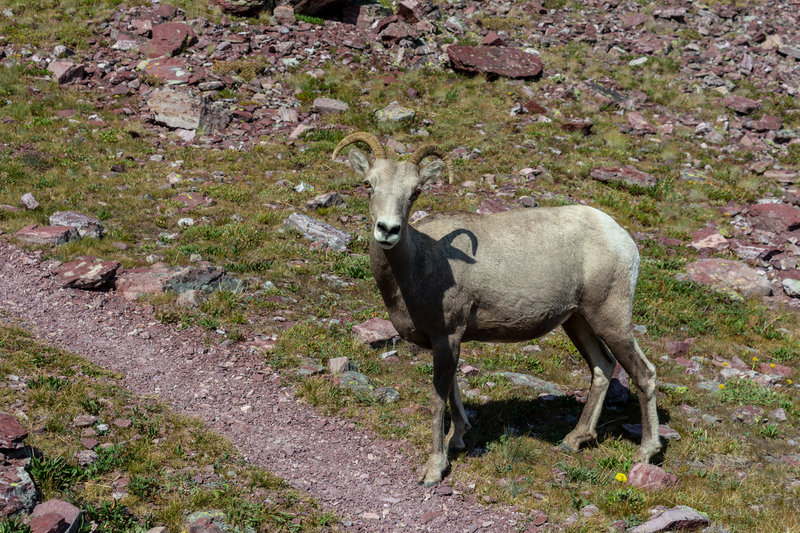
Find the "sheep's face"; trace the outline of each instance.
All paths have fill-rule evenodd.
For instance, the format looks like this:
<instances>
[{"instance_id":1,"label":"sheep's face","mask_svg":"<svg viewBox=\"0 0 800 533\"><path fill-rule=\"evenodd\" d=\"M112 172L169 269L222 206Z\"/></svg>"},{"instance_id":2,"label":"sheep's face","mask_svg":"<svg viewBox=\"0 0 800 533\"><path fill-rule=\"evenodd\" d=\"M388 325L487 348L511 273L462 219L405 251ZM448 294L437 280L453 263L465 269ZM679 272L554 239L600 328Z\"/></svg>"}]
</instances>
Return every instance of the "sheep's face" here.
<instances>
[{"instance_id":1,"label":"sheep's face","mask_svg":"<svg viewBox=\"0 0 800 533\"><path fill-rule=\"evenodd\" d=\"M354 148L349 155L350 162L354 169L364 180L364 185L369 193L370 216L373 224L373 238L382 249L391 249L400 241L406 227L411 207L421 192L423 186L439 177L445 165L438 160L420 169L409 162L386 159L376 159L372 165L363 153Z\"/></svg>"}]
</instances>

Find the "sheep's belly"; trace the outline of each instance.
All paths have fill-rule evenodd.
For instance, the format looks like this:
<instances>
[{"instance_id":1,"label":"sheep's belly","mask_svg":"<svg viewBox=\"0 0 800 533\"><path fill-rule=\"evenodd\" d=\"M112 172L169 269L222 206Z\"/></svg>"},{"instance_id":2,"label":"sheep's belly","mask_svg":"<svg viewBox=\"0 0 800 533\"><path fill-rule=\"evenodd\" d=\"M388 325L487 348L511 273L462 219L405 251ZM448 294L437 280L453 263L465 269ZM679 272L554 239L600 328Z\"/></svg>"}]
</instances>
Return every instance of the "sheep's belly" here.
<instances>
[{"instance_id":1,"label":"sheep's belly","mask_svg":"<svg viewBox=\"0 0 800 533\"><path fill-rule=\"evenodd\" d=\"M489 342L515 342L527 340L539 337L551 331L563 323L572 314L574 307L570 306L556 310L552 309L538 311L530 309L523 313L514 312L510 313L489 309L480 309L473 313L464 336L464 340L473 340Z\"/></svg>"}]
</instances>

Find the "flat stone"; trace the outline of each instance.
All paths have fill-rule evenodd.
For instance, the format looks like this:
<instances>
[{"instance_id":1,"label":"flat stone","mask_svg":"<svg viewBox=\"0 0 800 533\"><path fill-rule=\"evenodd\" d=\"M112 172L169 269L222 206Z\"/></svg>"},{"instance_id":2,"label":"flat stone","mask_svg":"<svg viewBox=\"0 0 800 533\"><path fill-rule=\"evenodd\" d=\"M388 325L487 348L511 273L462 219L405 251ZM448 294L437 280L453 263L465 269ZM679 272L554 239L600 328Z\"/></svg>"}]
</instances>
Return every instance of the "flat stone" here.
<instances>
[{"instance_id":1,"label":"flat stone","mask_svg":"<svg viewBox=\"0 0 800 533\"><path fill-rule=\"evenodd\" d=\"M623 167L597 167L591 170L590 174L592 178L602 182L616 182L639 187L648 188L654 187L657 183L656 177L639 170L629 164Z\"/></svg>"},{"instance_id":2,"label":"flat stone","mask_svg":"<svg viewBox=\"0 0 800 533\"><path fill-rule=\"evenodd\" d=\"M94 238L100 238L104 234L105 229L101 221L97 218L72 211L58 211L49 216L49 221L51 226L73 226L81 237Z\"/></svg>"},{"instance_id":3,"label":"flat stone","mask_svg":"<svg viewBox=\"0 0 800 533\"><path fill-rule=\"evenodd\" d=\"M420 36L420 32L413 26L407 23L401 21L397 21L388 24L379 34L381 40L385 43L398 43L404 40L412 41L418 39Z\"/></svg>"},{"instance_id":4,"label":"flat stone","mask_svg":"<svg viewBox=\"0 0 800 533\"><path fill-rule=\"evenodd\" d=\"M777 49L778 54L788 57L791 57L797 60L800 60L800 47L781 46Z\"/></svg>"},{"instance_id":5,"label":"flat stone","mask_svg":"<svg viewBox=\"0 0 800 533\"><path fill-rule=\"evenodd\" d=\"M362 373L354 371L346 371L339 378L339 387L358 392L370 392L375 388L368 376Z\"/></svg>"},{"instance_id":6,"label":"flat stone","mask_svg":"<svg viewBox=\"0 0 800 533\"><path fill-rule=\"evenodd\" d=\"M376 111L376 117L379 122L389 122L398 123L413 120L416 114L414 110L400 105L395 100L381 110Z\"/></svg>"},{"instance_id":7,"label":"flat stone","mask_svg":"<svg viewBox=\"0 0 800 533\"><path fill-rule=\"evenodd\" d=\"M388 320L375 317L361 323L353 326L352 332L357 339L373 348L377 348L397 342L400 338L399 334L392 323Z\"/></svg>"},{"instance_id":8,"label":"flat stone","mask_svg":"<svg viewBox=\"0 0 800 533\"><path fill-rule=\"evenodd\" d=\"M372 392L373 396L381 402L387 404L396 402L400 400L400 393L395 389L391 387L377 387Z\"/></svg>"},{"instance_id":9,"label":"flat stone","mask_svg":"<svg viewBox=\"0 0 800 533\"><path fill-rule=\"evenodd\" d=\"M522 386L534 389L537 393L553 396L565 396L564 390L558 385L527 374L505 371L507 372L495 372L490 375L501 376L507 379L516 386Z\"/></svg>"},{"instance_id":10,"label":"flat stone","mask_svg":"<svg viewBox=\"0 0 800 533\"><path fill-rule=\"evenodd\" d=\"M158 265L150 268L144 267L135 268L127 270L118 277L115 283L115 287L117 294L130 301L134 300L141 296L153 294L160 294L164 292L164 285L167 280L176 270L162 265Z\"/></svg>"},{"instance_id":11,"label":"flat stone","mask_svg":"<svg viewBox=\"0 0 800 533\"><path fill-rule=\"evenodd\" d=\"M40 204L34 197L31 193L25 193L20 199L20 203L28 210L34 210L40 207Z\"/></svg>"},{"instance_id":12,"label":"flat stone","mask_svg":"<svg viewBox=\"0 0 800 533\"><path fill-rule=\"evenodd\" d=\"M745 124L746 126L755 131L760 132L779 130L782 125L782 120L778 117L769 114L765 114L757 121L751 121Z\"/></svg>"},{"instance_id":13,"label":"flat stone","mask_svg":"<svg viewBox=\"0 0 800 533\"><path fill-rule=\"evenodd\" d=\"M778 233L785 231L792 231L800 228L800 209L788 204L763 203L765 204L754 204L748 207L748 217L752 226L756 229Z\"/></svg>"},{"instance_id":14,"label":"flat stone","mask_svg":"<svg viewBox=\"0 0 800 533\"><path fill-rule=\"evenodd\" d=\"M291 25L296 23L297 21L293 7L285 5L276 6L273 10L273 15L278 23L284 25Z\"/></svg>"},{"instance_id":15,"label":"flat stone","mask_svg":"<svg viewBox=\"0 0 800 533\"><path fill-rule=\"evenodd\" d=\"M323 97L317 97L312 104L312 111L317 113L324 114L342 113L349 109L349 105L342 101L335 99Z\"/></svg>"},{"instance_id":16,"label":"flat stone","mask_svg":"<svg viewBox=\"0 0 800 533\"><path fill-rule=\"evenodd\" d=\"M219 103L212 103L204 97L197 96L171 89L159 89L154 92L148 101L148 105L155 121L172 128L195 130L201 128L207 133L214 133L225 128L230 121L230 115Z\"/></svg>"},{"instance_id":17,"label":"flat stone","mask_svg":"<svg viewBox=\"0 0 800 533\"><path fill-rule=\"evenodd\" d=\"M726 238L713 226L708 226L692 234L693 239L689 246L699 251L702 250L709 250L718 251L729 248L730 244Z\"/></svg>"},{"instance_id":18,"label":"flat stone","mask_svg":"<svg viewBox=\"0 0 800 533\"><path fill-rule=\"evenodd\" d=\"M47 67L48 72L50 72L54 80L60 85L68 84L74 81L82 79L85 75L85 69L83 65L67 60L52 61Z\"/></svg>"},{"instance_id":19,"label":"flat stone","mask_svg":"<svg viewBox=\"0 0 800 533\"><path fill-rule=\"evenodd\" d=\"M345 251L352 238L350 234L321 221L300 213L293 213L284 222L284 227L293 229L301 232L307 238L317 243L321 243L333 250L338 251Z\"/></svg>"},{"instance_id":20,"label":"flat stone","mask_svg":"<svg viewBox=\"0 0 800 533\"><path fill-rule=\"evenodd\" d=\"M4 413L0 413L0 449L16 449L21 447L23 441L28 435L27 430L11 415Z\"/></svg>"},{"instance_id":21,"label":"flat stone","mask_svg":"<svg viewBox=\"0 0 800 533\"><path fill-rule=\"evenodd\" d=\"M179 22L168 22L153 26L152 31L152 38L146 49L147 57L173 56L179 53L185 48L194 44L197 40L195 33L191 26L185 23Z\"/></svg>"},{"instance_id":22,"label":"flat stone","mask_svg":"<svg viewBox=\"0 0 800 533\"><path fill-rule=\"evenodd\" d=\"M62 516L54 513L45 513L31 518L29 525L30 529L30 533L63 533L68 529L68 525Z\"/></svg>"},{"instance_id":23,"label":"flat stone","mask_svg":"<svg viewBox=\"0 0 800 533\"><path fill-rule=\"evenodd\" d=\"M241 16L247 15L266 8L269 2L266 0L211 0L211 4L217 5L225 13Z\"/></svg>"},{"instance_id":24,"label":"flat stone","mask_svg":"<svg viewBox=\"0 0 800 533\"><path fill-rule=\"evenodd\" d=\"M665 471L658 466L640 462L633 465L627 476L627 483L634 487L646 490L659 491L673 487L678 484L678 477Z\"/></svg>"},{"instance_id":25,"label":"flat stone","mask_svg":"<svg viewBox=\"0 0 800 533\"><path fill-rule=\"evenodd\" d=\"M58 245L63 244L72 240L76 240L80 238L78 231L73 226L41 226L34 224L35 225L26 226L17 231L15 235L24 242L37 245Z\"/></svg>"},{"instance_id":26,"label":"flat stone","mask_svg":"<svg viewBox=\"0 0 800 533\"><path fill-rule=\"evenodd\" d=\"M761 107L761 101L757 100L753 100L739 95L728 95L722 100L722 104L740 114L749 114Z\"/></svg>"},{"instance_id":27,"label":"flat stone","mask_svg":"<svg viewBox=\"0 0 800 533\"><path fill-rule=\"evenodd\" d=\"M337 375L350 370L351 365L348 357L344 356L343 357L331 358L328 362L328 371L332 374Z\"/></svg>"},{"instance_id":28,"label":"flat stone","mask_svg":"<svg viewBox=\"0 0 800 533\"><path fill-rule=\"evenodd\" d=\"M99 460L98 454L92 450L86 449L75 453L74 456L79 465L85 467L89 466L93 464Z\"/></svg>"},{"instance_id":29,"label":"flat stone","mask_svg":"<svg viewBox=\"0 0 800 533\"><path fill-rule=\"evenodd\" d=\"M477 214L488 215L508 211L512 209L508 204L500 200L489 198L485 198L481 203L476 210Z\"/></svg>"},{"instance_id":30,"label":"flat stone","mask_svg":"<svg viewBox=\"0 0 800 533\"><path fill-rule=\"evenodd\" d=\"M631 129L631 133L643 135L646 134L655 134L657 129L640 113L636 111L630 111L626 114L626 118Z\"/></svg>"},{"instance_id":31,"label":"flat stone","mask_svg":"<svg viewBox=\"0 0 800 533\"><path fill-rule=\"evenodd\" d=\"M37 497L36 488L30 476L27 472L24 466L4 465L0 467L0 517L7 517L30 512L34 507Z\"/></svg>"},{"instance_id":32,"label":"flat stone","mask_svg":"<svg viewBox=\"0 0 800 533\"><path fill-rule=\"evenodd\" d=\"M767 296L772 293L772 286L764 273L751 268L740 261L715 258L697 260L687 266L687 276L689 280L712 287L716 290L727 294L737 299L741 297L745 298Z\"/></svg>"},{"instance_id":33,"label":"flat stone","mask_svg":"<svg viewBox=\"0 0 800 533\"><path fill-rule=\"evenodd\" d=\"M194 72L190 71L183 59L176 57L159 57L145 60L139 63L137 67L143 73L153 76L163 83L169 86L178 85L182 85L188 83ZM197 86L201 91L221 89L225 85L221 82L216 80L211 82L202 83Z\"/></svg>"},{"instance_id":34,"label":"flat stone","mask_svg":"<svg viewBox=\"0 0 800 533\"><path fill-rule=\"evenodd\" d=\"M306 203L306 207L309 209L313 209L328 208L336 206L342 206L346 203L339 193L334 191L319 195L313 198Z\"/></svg>"},{"instance_id":35,"label":"flat stone","mask_svg":"<svg viewBox=\"0 0 800 533\"><path fill-rule=\"evenodd\" d=\"M84 290L97 290L102 289L112 284L116 277L116 272L120 268L121 264L117 261L110 260L106 261L90 256L79 258L73 261L64 264L55 269L55 273L61 286L67 288L72 288Z\"/></svg>"},{"instance_id":36,"label":"flat stone","mask_svg":"<svg viewBox=\"0 0 800 533\"><path fill-rule=\"evenodd\" d=\"M656 533L664 531L672 531L676 530L685 531L691 531L706 527L710 522L707 516L690 507L681 505L660 512L651 518L646 522L630 530L633 533Z\"/></svg>"},{"instance_id":37,"label":"flat stone","mask_svg":"<svg viewBox=\"0 0 800 533\"><path fill-rule=\"evenodd\" d=\"M485 47L479 46L451 45L446 51L454 69L467 72L494 74L516 79L538 78L541 74L543 66L541 59L534 54L530 54L518 48L490 46Z\"/></svg>"},{"instance_id":38,"label":"flat stone","mask_svg":"<svg viewBox=\"0 0 800 533\"><path fill-rule=\"evenodd\" d=\"M687 14L686 8L680 7L668 7L666 8L655 9L653 13L654 16L660 18L673 20L679 22L685 22Z\"/></svg>"},{"instance_id":39,"label":"flat stone","mask_svg":"<svg viewBox=\"0 0 800 533\"><path fill-rule=\"evenodd\" d=\"M735 421L749 425L757 424L763 420L764 416L764 410L756 406L749 405L751 406L742 406L735 409L731 416L731 418Z\"/></svg>"},{"instance_id":40,"label":"flat stone","mask_svg":"<svg viewBox=\"0 0 800 533\"><path fill-rule=\"evenodd\" d=\"M786 278L782 280L782 285L785 293L789 296L793 298L800 298L800 280L790 278Z\"/></svg>"},{"instance_id":41,"label":"flat stone","mask_svg":"<svg viewBox=\"0 0 800 533\"><path fill-rule=\"evenodd\" d=\"M183 206L185 210L189 211L197 209L199 207L205 207L213 205L213 200L204 196L201 194L186 192L173 196L170 200Z\"/></svg>"},{"instance_id":42,"label":"flat stone","mask_svg":"<svg viewBox=\"0 0 800 533\"><path fill-rule=\"evenodd\" d=\"M593 126L593 122L589 119L571 119L563 121L560 125L560 128L565 131L572 132L581 132L587 136L592 130Z\"/></svg>"}]
</instances>

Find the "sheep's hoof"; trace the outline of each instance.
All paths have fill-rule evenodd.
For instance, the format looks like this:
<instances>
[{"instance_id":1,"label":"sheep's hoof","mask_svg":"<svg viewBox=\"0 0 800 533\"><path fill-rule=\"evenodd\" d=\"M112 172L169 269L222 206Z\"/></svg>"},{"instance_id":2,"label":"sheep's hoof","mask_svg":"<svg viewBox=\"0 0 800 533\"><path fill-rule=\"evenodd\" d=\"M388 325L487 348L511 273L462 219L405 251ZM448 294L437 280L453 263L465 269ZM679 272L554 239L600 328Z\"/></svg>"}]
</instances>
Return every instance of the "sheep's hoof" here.
<instances>
[{"instance_id":1,"label":"sheep's hoof","mask_svg":"<svg viewBox=\"0 0 800 533\"><path fill-rule=\"evenodd\" d=\"M557 446L560 450L570 454L574 454L578 453L578 450L574 449L563 441Z\"/></svg>"},{"instance_id":2,"label":"sheep's hoof","mask_svg":"<svg viewBox=\"0 0 800 533\"><path fill-rule=\"evenodd\" d=\"M444 473L448 467L448 463L446 454L442 454L441 456L437 455L431 456L423 468L421 475L418 482L426 487L430 487L442 481Z\"/></svg>"}]
</instances>

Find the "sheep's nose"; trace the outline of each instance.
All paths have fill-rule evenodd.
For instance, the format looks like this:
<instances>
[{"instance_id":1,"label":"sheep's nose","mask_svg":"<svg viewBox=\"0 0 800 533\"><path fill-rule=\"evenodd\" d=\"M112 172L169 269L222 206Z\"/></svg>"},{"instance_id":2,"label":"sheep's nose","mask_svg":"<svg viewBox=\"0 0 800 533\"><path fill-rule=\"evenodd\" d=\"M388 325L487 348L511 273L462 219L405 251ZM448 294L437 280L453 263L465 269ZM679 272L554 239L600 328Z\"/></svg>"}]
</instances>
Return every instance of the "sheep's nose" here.
<instances>
[{"instance_id":1,"label":"sheep's nose","mask_svg":"<svg viewBox=\"0 0 800 533\"><path fill-rule=\"evenodd\" d=\"M399 224L395 225L390 225L380 220L376 225L379 231L388 237L399 235L401 227Z\"/></svg>"}]
</instances>

